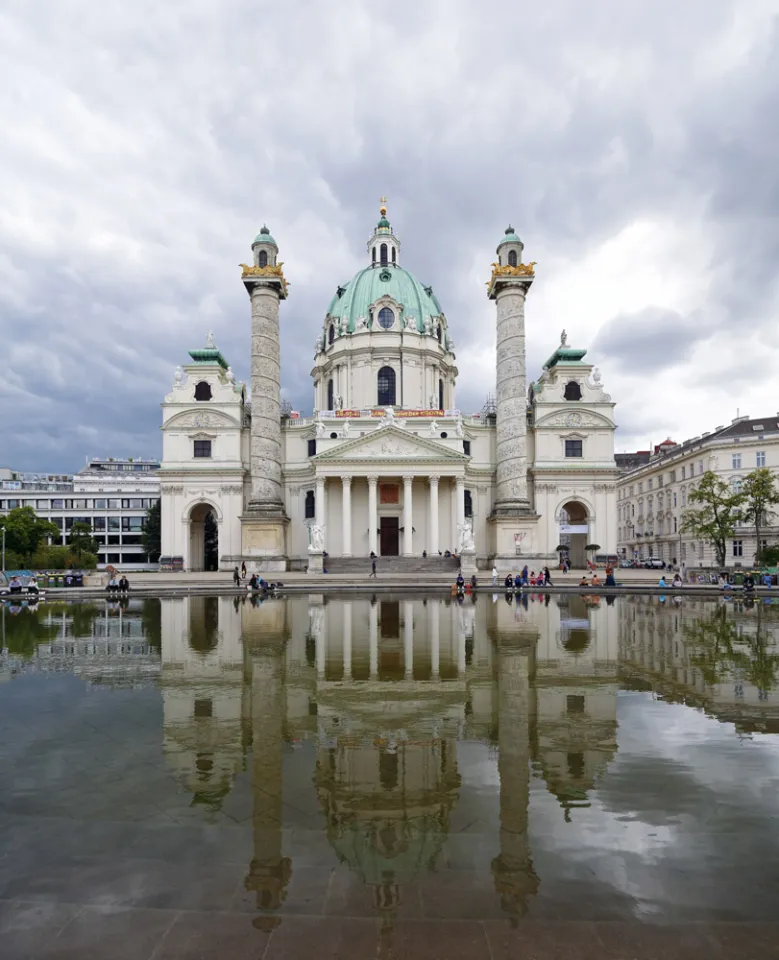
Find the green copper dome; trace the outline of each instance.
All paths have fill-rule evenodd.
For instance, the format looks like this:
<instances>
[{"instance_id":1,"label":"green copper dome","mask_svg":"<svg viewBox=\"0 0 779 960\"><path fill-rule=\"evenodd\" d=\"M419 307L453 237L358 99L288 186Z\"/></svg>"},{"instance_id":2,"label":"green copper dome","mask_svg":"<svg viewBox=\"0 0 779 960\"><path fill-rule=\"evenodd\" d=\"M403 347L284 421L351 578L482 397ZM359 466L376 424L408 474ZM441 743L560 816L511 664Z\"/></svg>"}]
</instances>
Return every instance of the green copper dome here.
<instances>
[{"instance_id":1,"label":"green copper dome","mask_svg":"<svg viewBox=\"0 0 779 960\"><path fill-rule=\"evenodd\" d=\"M259 233L255 238L254 243L259 243L259 242L271 244L278 249L276 242L270 234L269 229L264 224Z\"/></svg>"},{"instance_id":2,"label":"green copper dome","mask_svg":"<svg viewBox=\"0 0 779 960\"><path fill-rule=\"evenodd\" d=\"M507 243L523 243L519 237L514 231L513 227L510 224L505 231L504 237L501 240L495 252L499 252L501 246Z\"/></svg>"},{"instance_id":3,"label":"green copper dome","mask_svg":"<svg viewBox=\"0 0 779 960\"><path fill-rule=\"evenodd\" d=\"M377 265L363 269L347 284L339 286L329 305L327 312L329 317L347 318L347 332L355 332L358 318L363 317L370 322L370 308L381 297L389 297L401 306L399 327L403 328L406 316L415 317L418 332L423 333L425 318L440 317L443 311L431 287L423 285L408 271L397 265Z\"/></svg>"}]
</instances>

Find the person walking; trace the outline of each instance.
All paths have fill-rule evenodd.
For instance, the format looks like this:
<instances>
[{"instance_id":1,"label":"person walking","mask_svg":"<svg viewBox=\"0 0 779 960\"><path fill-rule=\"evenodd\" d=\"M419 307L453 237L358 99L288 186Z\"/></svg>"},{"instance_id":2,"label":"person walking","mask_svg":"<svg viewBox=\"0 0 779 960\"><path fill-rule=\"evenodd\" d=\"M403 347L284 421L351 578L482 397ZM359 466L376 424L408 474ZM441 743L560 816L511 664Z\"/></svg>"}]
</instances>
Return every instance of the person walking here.
<instances>
[{"instance_id":1,"label":"person walking","mask_svg":"<svg viewBox=\"0 0 779 960\"><path fill-rule=\"evenodd\" d=\"M245 561L243 561L241 565L241 578L245 580L247 572Z\"/></svg>"},{"instance_id":2,"label":"person walking","mask_svg":"<svg viewBox=\"0 0 779 960\"><path fill-rule=\"evenodd\" d=\"M240 586L240 574L239 569L236 565L233 572L233 581L236 588Z\"/></svg>"},{"instance_id":3,"label":"person walking","mask_svg":"<svg viewBox=\"0 0 779 960\"><path fill-rule=\"evenodd\" d=\"M543 570L544 578L544 585L552 586L551 574L548 566L545 566Z\"/></svg>"},{"instance_id":4,"label":"person walking","mask_svg":"<svg viewBox=\"0 0 779 960\"><path fill-rule=\"evenodd\" d=\"M493 586L497 585L498 572L496 566L493 566L492 571L492 580Z\"/></svg>"},{"instance_id":5,"label":"person walking","mask_svg":"<svg viewBox=\"0 0 779 960\"><path fill-rule=\"evenodd\" d=\"M376 569L376 560L374 557L371 562L371 573L368 578L377 578Z\"/></svg>"}]
</instances>

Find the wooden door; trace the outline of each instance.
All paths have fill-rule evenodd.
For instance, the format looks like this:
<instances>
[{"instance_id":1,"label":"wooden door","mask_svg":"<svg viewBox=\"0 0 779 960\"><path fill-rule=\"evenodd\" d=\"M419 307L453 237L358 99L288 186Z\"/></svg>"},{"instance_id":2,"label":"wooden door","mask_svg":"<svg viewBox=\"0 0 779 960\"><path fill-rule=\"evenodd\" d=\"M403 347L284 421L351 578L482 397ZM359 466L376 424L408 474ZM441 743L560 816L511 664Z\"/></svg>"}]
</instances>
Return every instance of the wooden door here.
<instances>
[{"instance_id":1,"label":"wooden door","mask_svg":"<svg viewBox=\"0 0 779 960\"><path fill-rule=\"evenodd\" d=\"M399 518L395 517L380 517L380 555L385 556L399 556Z\"/></svg>"}]
</instances>

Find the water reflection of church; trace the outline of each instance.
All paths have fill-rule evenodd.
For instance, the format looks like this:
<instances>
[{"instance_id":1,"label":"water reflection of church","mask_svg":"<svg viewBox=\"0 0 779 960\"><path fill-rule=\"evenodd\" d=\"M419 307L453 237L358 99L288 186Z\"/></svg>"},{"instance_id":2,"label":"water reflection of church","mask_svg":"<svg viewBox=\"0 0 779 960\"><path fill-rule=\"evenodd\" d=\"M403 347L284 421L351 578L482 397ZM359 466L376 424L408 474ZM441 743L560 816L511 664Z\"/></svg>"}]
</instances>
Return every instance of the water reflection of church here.
<instances>
[{"instance_id":1,"label":"water reflection of church","mask_svg":"<svg viewBox=\"0 0 779 960\"><path fill-rule=\"evenodd\" d=\"M245 885L256 897L259 925L274 925L296 865L285 856L282 840L285 817L282 771L287 743L304 739L315 746L313 785L330 847L369 892L388 941L395 915L403 909L404 892L446 863L451 818L466 800L457 748L464 741L486 742L496 749L500 788L500 820L490 858L476 866L491 871L491 907L499 914L521 917L538 886L527 829L532 770L558 799L566 816L583 803L616 749L617 622L614 607L588 607L580 597L513 604L483 596L476 605L417 600L357 600L327 603L322 596L253 606L226 598L166 600L162 612L165 752L196 803L218 807L235 777L249 761L253 787L254 850Z\"/></svg>"}]
</instances>

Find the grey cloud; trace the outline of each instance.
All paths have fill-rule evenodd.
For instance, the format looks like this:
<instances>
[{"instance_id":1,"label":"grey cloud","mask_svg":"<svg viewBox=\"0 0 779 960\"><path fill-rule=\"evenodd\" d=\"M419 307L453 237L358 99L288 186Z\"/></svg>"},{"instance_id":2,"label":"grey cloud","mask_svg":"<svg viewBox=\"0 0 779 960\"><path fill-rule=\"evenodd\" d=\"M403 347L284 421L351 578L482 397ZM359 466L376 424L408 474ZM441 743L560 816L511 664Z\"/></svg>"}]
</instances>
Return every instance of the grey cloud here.
<instances>
[{"instance_id":1,"label":"grey cloud","mask_svg":"<svg viewBox=\"0 0 779 960\"><path fill-rule=\"evenodd\" d=\"M599 330L592 344L593 355L613 360L624 367L632 367L640 374L680 365L690 358L694 344L707 336L707 330L698 317L684 317L675 311L653 306L649 306L640 311L619 314L607 321Z\"/></svg>"},{"instance_id":2,"label":"grey cloud","mask_svg":"<svg viewBox=\"0 0 779 960\"><path fill-rule=\"evenodd\" d=\"M574 0L554 0L528 19L523 9L453 0L443 9L436 0L401 0L386 10L347 0L340 4L275 5L256 19L256 5L244 0L193 5L184 18L162 4L104 2L97 17L87 0L68 0L41 17L26 3L5 10L0 52L15 81L0 92L0 113L10 134L0 169L9 199L0 228L0 339L26 348L13 363L14 390L42 399L25 410L25 429L12 427L19 394L0 392L0 460L22 468L63 469L79 465L90 435L104 452L137 453L159 450L159 407L174 367L211 327L239 377L248 376L249 307L236 270L260 224L267 220L277 238L293 286L282 310L283 386L296 408L311 410L311 350L332 290L358 267L381 193L390 196L390 215L403 240L403 262L438 292L457 343L459 360L493 340L483 286L500 232L511 219L528 246L553 249L571 262L640 216L703 217L715 249L718 282L695 308L701 317L722 309L721 323L772 324L770 301L779 245L776 182L770 160L779 146L774 116L779 85L774 19L755 31L742 58L718 64L736 48L726 31L740 5L734 0L660 1L651 9L599 0L583 19ZM594 363L602 346L618 362L630 354L614 318L590 347ZM461 408L478 409L493 385L459 381ZM653 345L642 340L631 349L654 370L663 369ZM621 423L636 415L642 398L615 396ZM693 335L685 329L675 352L688 365ZM686 421L676 432L691 435L711 425ZM471 282L474 257L483 262L483 278ZM52 423L51 405L69 414Z\"/></svg>"}]
</instances>

